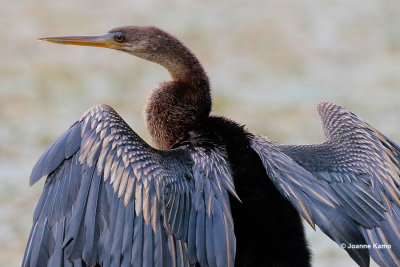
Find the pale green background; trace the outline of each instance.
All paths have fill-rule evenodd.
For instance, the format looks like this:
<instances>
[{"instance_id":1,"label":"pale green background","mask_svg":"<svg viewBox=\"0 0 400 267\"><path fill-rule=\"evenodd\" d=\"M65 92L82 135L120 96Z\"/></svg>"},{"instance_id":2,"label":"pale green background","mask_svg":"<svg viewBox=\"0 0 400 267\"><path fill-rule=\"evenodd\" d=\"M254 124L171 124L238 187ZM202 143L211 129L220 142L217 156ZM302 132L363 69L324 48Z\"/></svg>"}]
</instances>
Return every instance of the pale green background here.
<instances>
[{"instance_id":1,"label":"pale green background","mask_svg":"<svg viewBox=\"0 0 400 267\"><path fill-rule=\"evenodd\" d=\"M394 140L400 141L400 0L343 0L239 1L89 1L28 1L0 0L0 188L0 266L18 266L21 262L26 240L30 230L32 215L44 181L29 189L28 182L31 168L45 148L85 111L95 104L104 103L112 105L140 135L149 140L142 121L141 111L152 88L162 81L168 79L168 73L157 65L114 51L96 48L64 46L37 42L37 38L45 36L79 34L101 34L114 27L131 24L159 26L179 37L200 58L212 81L214 101L213 113L227 116L246 125L253 132L266 135L273 140L286 143L311 143L323 140L320 123L315 107L318 100L329 100L347 107ZM348 256L319 231L315 233L306 225L315 266L355 266Z\"/></svg>"}]
</instances>

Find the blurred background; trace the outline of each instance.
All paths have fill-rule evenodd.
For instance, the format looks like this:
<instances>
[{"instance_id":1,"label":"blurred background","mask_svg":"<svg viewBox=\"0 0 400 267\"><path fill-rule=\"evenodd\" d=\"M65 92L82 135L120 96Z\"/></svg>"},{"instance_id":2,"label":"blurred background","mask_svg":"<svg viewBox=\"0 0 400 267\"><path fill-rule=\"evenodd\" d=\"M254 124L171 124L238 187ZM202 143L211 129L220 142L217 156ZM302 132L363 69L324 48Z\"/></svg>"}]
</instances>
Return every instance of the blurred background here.
<instances>
[{"instance_id":1,"label":"blurred background","mask_svg":"<svg viewBox=\"0 0 400 267\"><path fill-rule=\"evenodd\" d=\"M85 3L76 0L64 1L39 0L35 1L0 0L1 9L0 50L0 266L20 266L32 221L32 216L43 185L43 181L30 188L28 182L31 169L41 154L60 134L93 105L103 103L113 106L135 131L149 142L142 118L142 109L151 90L160 82L168 79L168 73L159 66L119 52L97 48L65 46L38 42L37 38L46 36L100 34L120 25L156 25L176 35L198 56L206 69L212 82L214 102L213 114L223 115L245 124L253 132L266 135L272 140L284 143L314 143L323 141L321 125L315 106L319 100L329 100L348 108L395 141L400 142L400 2L396 0L354 0L224 1L201 0L195 1L107 1L99 0ZM319 231L315 232L306 224L315 266L355 266L348 255Z\"/></svg>"}]
</instances>

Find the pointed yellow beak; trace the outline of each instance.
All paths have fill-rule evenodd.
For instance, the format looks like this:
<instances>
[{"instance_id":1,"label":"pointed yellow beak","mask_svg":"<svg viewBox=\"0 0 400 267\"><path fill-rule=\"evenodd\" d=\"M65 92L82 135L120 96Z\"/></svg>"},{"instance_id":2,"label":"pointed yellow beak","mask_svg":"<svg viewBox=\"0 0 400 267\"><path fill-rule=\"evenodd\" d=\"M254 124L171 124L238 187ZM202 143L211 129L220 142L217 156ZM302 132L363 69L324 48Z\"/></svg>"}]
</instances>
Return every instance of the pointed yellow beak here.
<instances>
[{"instance_id":1,"label":"pointed yellow beak","mask_svg":"<svg viewBox=\"0 0 400 267\"><path fill-rule=\"evenodd\" d=\"M109 33L106 34L97 36L73 36L51 37L47 37L41 38L38 40L42 41L54 43L70 45L89 46L102 47L115 49L122 50L124 49L122 49L124 45L120 43L117 43L113 38L113 34Z\"/></svg>"}]
</instances>

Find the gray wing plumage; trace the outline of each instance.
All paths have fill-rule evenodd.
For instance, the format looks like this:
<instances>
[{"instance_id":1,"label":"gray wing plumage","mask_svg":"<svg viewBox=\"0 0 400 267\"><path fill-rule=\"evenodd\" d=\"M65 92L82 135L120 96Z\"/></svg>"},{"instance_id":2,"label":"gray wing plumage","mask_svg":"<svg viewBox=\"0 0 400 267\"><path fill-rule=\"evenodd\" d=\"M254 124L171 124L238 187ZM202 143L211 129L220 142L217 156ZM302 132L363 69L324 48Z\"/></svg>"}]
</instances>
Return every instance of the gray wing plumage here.
<instances>
[{"instance_id":1,"label":"gray wing plumage","mask_svg":"<svg viewBox=\"0 0 400 267\"><path fill-rule=\"evenodd\" d=\"M168 151L159 151L146 144L119 116L113 109L105 105L100 105L92 108L77 122L55 141L39 160L33 169L30 181L32 185L43 176L47 176L45 186L34 215L33 225L23 260L23 266L80 266L100 264L106 266L191 266L197 262L202 266L233 266L236 245L228 196L228 192L236 195L231 175L223 150L217 147L206 149L189 146Z\"/></svg>"},{"instance_id":2,"label":"gray wing plumage","mask_svg":"<svg viewBox=\"0 0 400 267\"><path fill-rule=\"evenodd\" d=\"M311 225L315 223L329 236L336 242L357 245L368 245L370 249L347 249L348 254L361 266L367 266L369 262L368 250L373 259L381 266L400 266L400 147L369 125L347 110L337 105L326 102L322 102L317 106L322 119L326 139L324 143L316 145L282 145L269 142L259 137L254 139L253 147L259 154L263 161L268 173L277 186L296 207Z\"/></svg>"}]
</instances>

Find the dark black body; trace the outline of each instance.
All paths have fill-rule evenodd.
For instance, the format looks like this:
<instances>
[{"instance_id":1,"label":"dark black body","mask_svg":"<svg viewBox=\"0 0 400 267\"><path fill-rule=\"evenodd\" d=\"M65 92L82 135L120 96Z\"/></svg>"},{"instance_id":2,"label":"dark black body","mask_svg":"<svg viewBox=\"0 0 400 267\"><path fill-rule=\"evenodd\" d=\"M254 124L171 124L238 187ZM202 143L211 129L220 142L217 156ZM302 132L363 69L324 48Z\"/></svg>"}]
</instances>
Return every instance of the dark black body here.
<instances>
[{"instance_id":1,"label":"dark black body","mask_svg":"<svg viewBox=\"0 0 400 267\"><path fill-rule=\"evenodd\" d=\"M234 223L237 247L235 266L311 266L311 256L307 244L301 219L298 213L290 203L280 193L267 175L264 167L258 155L250 146L250 134L243 127L232 121L219 117L209 117L203 122L198 124L198 128L194 129L185 140L195 145L210 143L215 143L226 148L228 159L232 169L236 191L242 202L231 196L230 202Z\"/></svg>"}]
</instances>

